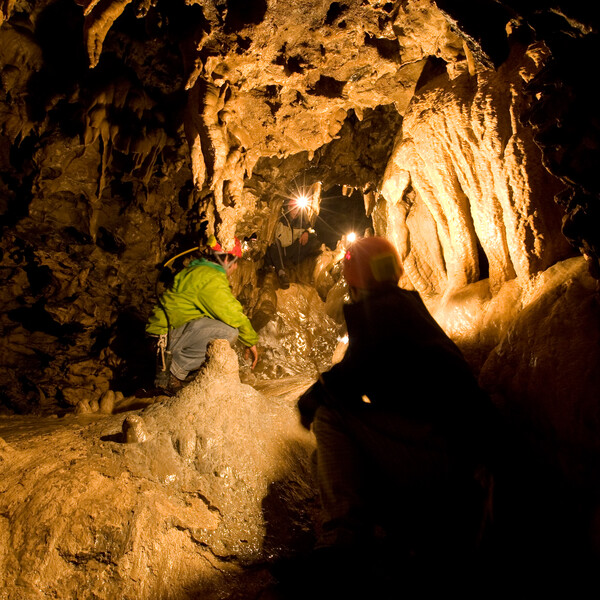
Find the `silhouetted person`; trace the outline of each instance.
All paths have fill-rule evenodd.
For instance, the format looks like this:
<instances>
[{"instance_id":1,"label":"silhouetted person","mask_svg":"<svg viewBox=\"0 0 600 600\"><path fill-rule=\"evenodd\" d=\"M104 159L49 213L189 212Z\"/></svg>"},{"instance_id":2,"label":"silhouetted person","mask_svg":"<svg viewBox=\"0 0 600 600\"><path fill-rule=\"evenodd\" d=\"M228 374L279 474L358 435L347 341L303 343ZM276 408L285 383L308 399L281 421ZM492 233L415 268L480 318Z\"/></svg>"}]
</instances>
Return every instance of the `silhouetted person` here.
<instances>
[{"instance_id":1,"label":"silhouetted person","mask_svg":"<svg viewBox=\"0 0 600 600\"><path fill-rule=\"evenodd\" d=\"M481 461L485 423L491 407L461 353L428 312L418 293L397 287L402 271L399 256L390 242L377 236L360 239L348 247L342 268L353 301L343 307L349 338L346 354L301 397L298 403L302 425L313 430L317 441L317 474L323 521L314 556L327 557L322 564L333 571L323 573L339 582L351 579L358 557L363 557L363 571L368 561L370 544L392 540L395 556L423 556L439 565L470 552L482 514L477 511L478 491L473 472Z\"/></svg>"}]
</instances>

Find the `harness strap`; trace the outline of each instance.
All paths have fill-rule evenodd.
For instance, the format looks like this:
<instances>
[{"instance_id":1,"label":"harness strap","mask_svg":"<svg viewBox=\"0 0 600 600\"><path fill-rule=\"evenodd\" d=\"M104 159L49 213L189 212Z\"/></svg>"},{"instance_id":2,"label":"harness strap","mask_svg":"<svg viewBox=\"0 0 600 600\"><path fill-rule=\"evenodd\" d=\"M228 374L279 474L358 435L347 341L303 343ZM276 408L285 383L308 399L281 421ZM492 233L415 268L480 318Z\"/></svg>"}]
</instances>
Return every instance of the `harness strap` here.
<instances>
[{"instance_id":1,"label":"harness strap","mask_svg":"<svg viewBox=\"0 0 600 600\"><path fill-rule=\"evenodd\" d=\"M162 371L166 370L167 365L166 364L166 360L165 355L168 343L168 334L161 334L158 338L157 346L157 350L160 354L161 359L162 363Z\"/></svg>"}]
</instances>

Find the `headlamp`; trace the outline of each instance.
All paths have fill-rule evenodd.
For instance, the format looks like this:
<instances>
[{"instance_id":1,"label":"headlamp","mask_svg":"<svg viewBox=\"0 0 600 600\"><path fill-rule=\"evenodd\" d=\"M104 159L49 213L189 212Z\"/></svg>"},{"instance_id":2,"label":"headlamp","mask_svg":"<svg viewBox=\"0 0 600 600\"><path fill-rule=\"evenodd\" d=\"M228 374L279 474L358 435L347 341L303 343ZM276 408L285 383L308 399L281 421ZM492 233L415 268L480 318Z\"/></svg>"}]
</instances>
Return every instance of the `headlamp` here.
<instances>
[{"instance_id":1,"label":"headlamp","mask_svg":"<svg viewBox=\"0 0 600 600\"><path fill-rule=\"evenodd\" d=\"M298 195L294 200L294 202L295 206L301 210L304 210L308 208L310 204L310 202L309 198L304 195Z\"/></svg>"}]
</instances>

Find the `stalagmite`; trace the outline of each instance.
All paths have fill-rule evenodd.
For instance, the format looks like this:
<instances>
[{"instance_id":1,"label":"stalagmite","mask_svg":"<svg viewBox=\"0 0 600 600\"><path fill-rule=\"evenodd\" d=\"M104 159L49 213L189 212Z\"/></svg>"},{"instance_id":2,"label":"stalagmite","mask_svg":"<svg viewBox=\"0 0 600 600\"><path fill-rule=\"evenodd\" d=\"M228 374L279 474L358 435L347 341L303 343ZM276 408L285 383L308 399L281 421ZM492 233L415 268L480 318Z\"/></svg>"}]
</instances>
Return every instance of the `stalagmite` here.
<instances>
[{"instance_id":1,"label":"stalagmite","mask_svg":"<svg viewBox=\"0 0 600 600\"><path fill-rule=\"evenodd\" d=\"M99 411L104 414L112 414L115 406L115 392L112 390L107 390L101 397L99 401Z\"/></svg>"},{"instance_id":2,"label":"stalagmite","mask_svg":"<svg viewBox=\"0 0 600 600\"><path fill-rule=\"evenodd\" d=\"M123 441L128 444L133 443L142 443L148 441L149 437L145 421L140 415L128 415L123 422Z\"/></svg>"}]
</instances>

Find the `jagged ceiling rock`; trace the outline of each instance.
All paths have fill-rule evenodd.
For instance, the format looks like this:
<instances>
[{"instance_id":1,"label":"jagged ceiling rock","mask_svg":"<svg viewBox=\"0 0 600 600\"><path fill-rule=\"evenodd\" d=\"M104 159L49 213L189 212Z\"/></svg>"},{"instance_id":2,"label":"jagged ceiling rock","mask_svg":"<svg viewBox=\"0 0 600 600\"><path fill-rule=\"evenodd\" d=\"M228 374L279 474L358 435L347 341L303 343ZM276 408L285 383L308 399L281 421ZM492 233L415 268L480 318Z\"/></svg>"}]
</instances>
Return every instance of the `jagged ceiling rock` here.
<instances>
[{"instance_id":1,"label":"jagged ceiling rock","mask_svg":"<svg viewBox=\"0 0 600 600\"><path fill-rule=\"evenodd\" d=\"M185 116L185 130L189 145L195 186L200 189L207 184L213 195L214 219L221 235L231 241L234 231L229 207L239 204L237 219L244 213L241 188L244 176L250 174L260 156L285 156L303 151L313 152L337 136L350 108L358 112L381 105L393 105L401 115L408 104L427 57L433 55L453 63L465 60L461 41L432 3L426 0L412 1L399 6L379 1L353 2L255 3L248 5L231 1L227 3L197 2L175 15L158 2L150 6L137 2L133 3L138 16L158 24L166 32L184 28L166 20L185 19L191 21L179 39L188 94ZM91 68L102 64L102 53L108 33L131 1L120 0L106 3L84 2L86 45ZM409 45L404 53L403 43Z\"/></svg>"}]
</instances>

